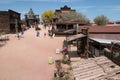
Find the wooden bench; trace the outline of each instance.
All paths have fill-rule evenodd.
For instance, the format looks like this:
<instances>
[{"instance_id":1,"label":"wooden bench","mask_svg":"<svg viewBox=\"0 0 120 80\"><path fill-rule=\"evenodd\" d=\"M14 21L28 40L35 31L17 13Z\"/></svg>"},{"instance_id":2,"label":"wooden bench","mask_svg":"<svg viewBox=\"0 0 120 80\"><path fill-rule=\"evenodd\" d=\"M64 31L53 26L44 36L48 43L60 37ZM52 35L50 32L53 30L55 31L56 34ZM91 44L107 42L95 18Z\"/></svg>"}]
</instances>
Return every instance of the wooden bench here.
<instances>
[{"instance_id":1,"label":"wooden bench","mask_svg":"<svg viewBox=\"0 0 120 80\"><path fill-rule=\"evenodd\" d=\"M5 35L0 35L0 41L5 41L9 40L9 36Z\"/></svg>"}]
</instances>

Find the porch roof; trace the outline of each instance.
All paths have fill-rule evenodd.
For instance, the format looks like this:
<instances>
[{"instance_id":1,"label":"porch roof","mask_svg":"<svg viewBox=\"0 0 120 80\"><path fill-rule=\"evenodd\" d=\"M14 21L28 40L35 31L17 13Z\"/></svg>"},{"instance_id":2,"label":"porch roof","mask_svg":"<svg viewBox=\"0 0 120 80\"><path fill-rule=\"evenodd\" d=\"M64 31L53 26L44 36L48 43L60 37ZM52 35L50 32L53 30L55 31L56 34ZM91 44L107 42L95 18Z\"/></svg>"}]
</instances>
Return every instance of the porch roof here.
<instances>
[{"instance_id":1,"label":"porch roof","mask_svg":"<svg viewBox=\"0 0 120 80\"><path fill-rule=\"evenodd\" d=\"M87 35L81 34L76 34L78 35L74 35L67 37L67 42L75 40L86 36Z\"/></svg>"},{"instance_id":2,"label":"porch roof","mask_svg":"<svg viewBox=\"0 0 120 80\"><path fill-rule=\"evenodd\" d=\"M65 30L64 33L66 33L76 31L75 29L68 29L70 30Z\"/></svg>"}]
</instances>

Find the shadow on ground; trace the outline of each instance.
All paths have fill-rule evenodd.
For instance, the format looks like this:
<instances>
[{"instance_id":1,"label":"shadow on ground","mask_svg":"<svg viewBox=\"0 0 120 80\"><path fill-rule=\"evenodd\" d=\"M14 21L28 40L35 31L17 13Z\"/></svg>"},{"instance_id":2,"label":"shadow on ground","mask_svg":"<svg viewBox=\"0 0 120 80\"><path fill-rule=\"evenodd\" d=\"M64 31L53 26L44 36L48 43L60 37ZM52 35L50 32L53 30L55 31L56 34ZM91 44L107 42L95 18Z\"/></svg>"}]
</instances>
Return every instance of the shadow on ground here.
<instances>
[{"instance_id":1,"label":"shadow on ground","mask_svg":"<svg viewBox=\"0 0 120 80\"><path fill-rule=\"evenodd\" d=\"M5 44L5 43L0 43L0 48L6 45Z\"/></svg>"}]
</instances>

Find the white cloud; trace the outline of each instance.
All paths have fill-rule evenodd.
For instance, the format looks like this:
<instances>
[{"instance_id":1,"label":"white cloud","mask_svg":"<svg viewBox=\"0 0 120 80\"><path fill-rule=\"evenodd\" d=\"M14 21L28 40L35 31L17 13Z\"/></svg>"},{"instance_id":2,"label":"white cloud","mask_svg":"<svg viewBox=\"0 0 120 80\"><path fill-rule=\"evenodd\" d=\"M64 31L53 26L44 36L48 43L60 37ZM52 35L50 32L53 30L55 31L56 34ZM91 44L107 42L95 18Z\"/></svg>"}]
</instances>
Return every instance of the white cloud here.
<instances>
[{"instance_id":1,"label":"white cloud","mask_svg":"<svg viewBox=\"0 0 120 80\"><path fill-rule=\"evenodd\" d=\"M82 0L1 0L0 3L7 3L19 1L32 1L37 2L35 1L48 2L73 2L80 1L84 1Z\"/></svg>"},{"instance_id":2,"label":"white cloud","mask_svg":"<svg viewBox=\"0 0 120 80\"><path fill-rule=\"evenodd\" d=\"M86 9L95 8L97 6L82 6L84 7L80 7Z\"/></svg>"},{"instance_id":3,"label":"white cloud","mask_svg":"<svg viewBox=\"0 0 120 80\"><path fill-rule=\"evenodd\" d=\"M112 6L107 6L105 7L109 9L112 10L120 11L120 5L116 5Z\"/></svg>"},{"instance_id":4,"label":"white cloud","mask_svg":"<svg viewBox=\"0 0 120 80\"><path fill-rule=\"evenodd\" d=\"M80 12L85 13L89 11L86 9L81 9Z\"/></svg>"},{"instance_id":5,"label":"white cloud","mask_svg":"<svg viewBox=\"0 0 120 80\"><path fill-rule=\"evenodd\" d=\"M120 6L115 6L117 7L110 8L113 10L120 11Z\"/></svg>"},{"instance_id":6,"label":"white cloud","mask_svg":"<svg viewBox=\"0 0 120 80\"><path fill-rule=\"evenodd\" d=\"M76 6L72 8L79 9L91 9L97 7L95 6Z\"/></svg>"},{"instance_id":7,"label":"white cloud","mask_svg":"<svg viewBox=\"0 0 120 80\"><path fill-rule=\"evenodd\" d=\"M12 0L1 0L0 3L4 4L12 2Z\"/></svg>"},{"instance_id":8,"label":"white cloud","mask_svg":"<svg viewBox=\"0 0 120 80\"><path fill-rule=\"evenodd\" d=\"M92 9L96 7L97 6L76 6L72 7L72 9L76 9L76 10L81 12L84 13L88 12L89 9Z\"/></svg>"},{"instance_id":9,"label":"white cloud","mask_svg":"<svg viewBox=\"0 0 120 80\"><path fill-rule=\"evenodd\" d=\"M26 14L28 12L26 11L18 11L22 14Z\"/></svg>"},{"instance_id":10,"label":"white cloud","mask_svg":"<svg viewBox=\"0 0 120 80\"><path fill-rule=\"evenodd\" d=\"M18 1L36 1L49 2L72 2L79 1L83 1L81 0L15 0Z\"/></svg>"}]
</instances>

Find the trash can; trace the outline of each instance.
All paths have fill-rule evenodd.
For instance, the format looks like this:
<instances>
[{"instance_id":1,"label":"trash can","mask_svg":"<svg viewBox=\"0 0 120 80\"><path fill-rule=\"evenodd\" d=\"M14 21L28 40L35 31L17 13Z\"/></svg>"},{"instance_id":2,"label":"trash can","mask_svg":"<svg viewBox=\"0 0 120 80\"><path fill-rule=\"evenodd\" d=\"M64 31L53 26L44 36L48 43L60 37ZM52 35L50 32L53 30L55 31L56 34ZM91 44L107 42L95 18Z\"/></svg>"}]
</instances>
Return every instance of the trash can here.
<instances>
[{"instance_id":1,"label":"trash can","mask_svg":"<svg viewBox=\"0 0 120 80\"><path fill-rule=\"evenodd\" d=\"M60 49L56 49L56 54L59 54L60 53Z\"/></svg>"},{"instance_id":2,"label":"trash can","mask_svg":"<svg viewBox=\"0 0 120 80\"><path fill-rule=\"evenodd\" d=\"M61 60L57 59L59 60L55 60L55 66L57 69L61 68Z\"/></svg>"}]
</instances>

